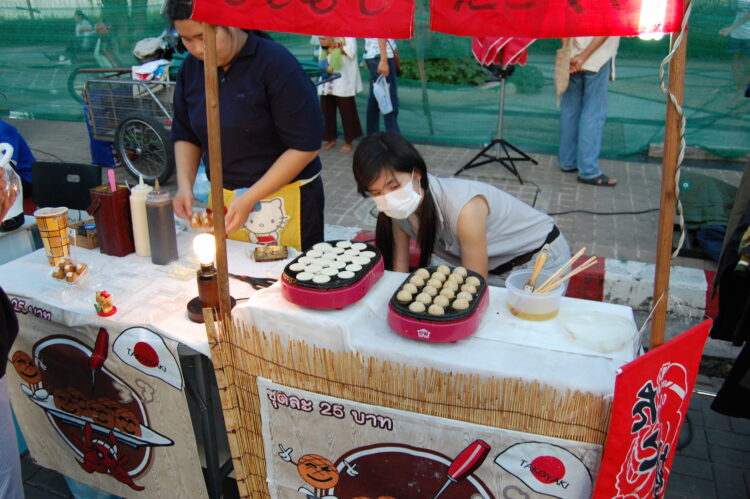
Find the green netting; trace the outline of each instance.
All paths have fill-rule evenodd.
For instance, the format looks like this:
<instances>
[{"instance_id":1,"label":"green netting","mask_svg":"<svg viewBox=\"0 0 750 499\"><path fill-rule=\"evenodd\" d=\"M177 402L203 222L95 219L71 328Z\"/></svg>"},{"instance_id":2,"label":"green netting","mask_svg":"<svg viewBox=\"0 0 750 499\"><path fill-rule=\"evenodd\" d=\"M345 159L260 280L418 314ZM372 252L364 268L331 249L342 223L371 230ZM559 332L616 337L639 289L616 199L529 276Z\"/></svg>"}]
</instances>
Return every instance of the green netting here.
<instances>
[{"instance_id":1,"label":"green netting","mask_svg":"<svg viewBox=\"0 0 750 499\"><path fill-rule=\"evenodd\" d=\"M159 35L167 23L159 16L160 0L102 0L99 5L92 0L4 0L0 6L0 92L0 115L57 120L83 120L82 105L70 93L85 77L72 78L77 67L115 64L125 66L137 63L131 51L138 39ZM414 141L441 144L476 146L493 139L497 127L498 87L471 59L470 39L429 32L427 0L418 0L415 39L399 42L406 76L399 80L400 109L399 122L403 133ZM750 72L745 58L734 61L727 49L727 38L717 35L720 29L734 22L734 5L726 0L695 0L690 24L687 67L685 77L685 106L688 123L687 144L730 159L750 153L750 99L736 100L737 89L732 72ZM643 152L662 141L666 101L658 89L658 67L668 48L668 40L650 41L632 38L622 39L617 62L617 80L610 85L609 112L603 145L604 156L624 156ZM527 151L555 153L558 142L558 117L552 81L555 49L560 45L558 40L539 40L531 46L527 65L517 71L509 80L505 109L504 138ZM111 28L110 34L95 39L108 49L112 62L88 52L69 65L52 61L73 41L73 10L82 9L93 23L104 20ZM275 33L271 36L288 47L301 61L313 61L313 51L309 36ZM425 60L426 82L419 81L417 60ZM367 94L358 95L358 104L363 121ZM743 75L742 89L748 82Z\"/></svg>"}]
</instances>

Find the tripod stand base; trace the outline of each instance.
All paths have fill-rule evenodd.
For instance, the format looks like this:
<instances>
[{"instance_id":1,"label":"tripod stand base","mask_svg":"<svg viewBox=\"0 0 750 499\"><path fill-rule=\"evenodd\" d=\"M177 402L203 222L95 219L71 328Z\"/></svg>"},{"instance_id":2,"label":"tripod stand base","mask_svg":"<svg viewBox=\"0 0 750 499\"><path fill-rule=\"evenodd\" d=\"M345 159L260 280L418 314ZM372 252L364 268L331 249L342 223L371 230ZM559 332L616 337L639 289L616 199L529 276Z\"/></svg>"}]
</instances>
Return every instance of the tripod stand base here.
<instances>
[{"instance_id":1,"label":"tripod stand base","mask_svg":"<svg viewBox=\"0 0 750 499\"><path fill-rule=\"evenodd\" d=\"M534 164L538 164L537 160L503 139L496 138L486 146L473 158L456 172L453 176L457 176L464 171L473 168L494 162L498 162L514 175L522 185L524 183L522 178L515 165L515 161L529 161ZM494 155L487 153L497 145L498 149ZM518 154L514 157L512 153Z\"/></svg>"}]
</instances>

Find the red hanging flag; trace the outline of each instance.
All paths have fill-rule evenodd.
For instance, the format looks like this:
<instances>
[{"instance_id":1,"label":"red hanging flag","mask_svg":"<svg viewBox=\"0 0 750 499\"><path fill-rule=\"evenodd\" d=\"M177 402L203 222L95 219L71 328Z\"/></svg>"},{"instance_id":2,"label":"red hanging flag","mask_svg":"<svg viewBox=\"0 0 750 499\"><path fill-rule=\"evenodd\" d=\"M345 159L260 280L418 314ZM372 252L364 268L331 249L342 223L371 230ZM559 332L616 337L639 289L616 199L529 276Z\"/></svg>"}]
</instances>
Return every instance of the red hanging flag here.
<instances>
[{"instance_id":1,"label":"red hanging flag","mask_svg":"<svg viewBox=\"0 0 750 499\"><path fill-rule=\"evenodd\" d=\"M481 65L500 64L505 67L511 64L525 65L528 54L527 48L535 41L533 39L525 38L503 37L474 37L472 40L472 52L475 58Z\"/></svg>"},{"instance_id":2,"label":"red hanging flag","mask_svg":"<svg viewBox=\"0 0 750 499\"><path fill-rule=\"evenodd\" d=\"M292 33L315 35L390 38L402 39L411 37L413 33L414 7L412 0L194 0L193 19L218 25Z\"/></svg>"},{"instance_id":3,"label":"red hanging flag","mask_svg":"<svg viewBox=\"0 0 750 499\"><path fill-rule=\"evenodd\" d=\"M630 36L646 33L660 32L667 33L679 30L683 15L683 0L431 0L431 30L456 35L478 37L499 35L517 37L540 38L561 38L579 36Z\"/></svg>"},{"instance_id":4,"label":"red hanging flag","mask_svg":"<svg viewBox=\"0 0 750 499\"><path fill-rule=\"evenodd\" d=\"M709 319L624 366L616 379L611 421L593 499L628 498L660 498L664 496L674 455L697 375L700 361L711 323Z\"/></svg>"}]
</instances>

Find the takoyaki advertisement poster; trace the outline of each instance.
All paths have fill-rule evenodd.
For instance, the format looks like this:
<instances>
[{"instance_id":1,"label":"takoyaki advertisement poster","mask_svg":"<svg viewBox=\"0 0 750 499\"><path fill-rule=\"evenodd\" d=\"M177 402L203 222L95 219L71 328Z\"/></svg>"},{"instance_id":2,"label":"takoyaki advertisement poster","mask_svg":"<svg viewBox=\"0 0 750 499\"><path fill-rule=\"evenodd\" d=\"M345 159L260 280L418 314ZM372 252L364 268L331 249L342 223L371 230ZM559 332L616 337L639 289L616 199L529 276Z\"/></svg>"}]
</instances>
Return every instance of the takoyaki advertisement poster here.
<instances>
[{"instance_id":1,"label":"takoyaki advertisement poster","mask_svg":"<svg viewBox=\"0 0 750 499\"><path fill-rule=\"evenodd\" d=\"M205 497L205 488L190 417L184 394L184 382L176 351L176 344L145 327L119 327L103 320L101 326L83 326L75 329L49 320L43 314L19 313L21 331L10 353L6 377L14 410L33 459L40 465L107 492L124 497Z\"/></svg>"},{"instance_id":2,"label":"takoyaki advertisement poster","mask_svg":"<svg viewBox=\"0 0 750 499\"><path fill-rule=\"evenodd\" d=\"M271 496L276 499L407 499L414 498L469 499L553 497L568 499L590 499L601 456L602 446L505 430L364 404L317 394L280 385L258 377L268 485Z\"/></svg>"}]
</instances>

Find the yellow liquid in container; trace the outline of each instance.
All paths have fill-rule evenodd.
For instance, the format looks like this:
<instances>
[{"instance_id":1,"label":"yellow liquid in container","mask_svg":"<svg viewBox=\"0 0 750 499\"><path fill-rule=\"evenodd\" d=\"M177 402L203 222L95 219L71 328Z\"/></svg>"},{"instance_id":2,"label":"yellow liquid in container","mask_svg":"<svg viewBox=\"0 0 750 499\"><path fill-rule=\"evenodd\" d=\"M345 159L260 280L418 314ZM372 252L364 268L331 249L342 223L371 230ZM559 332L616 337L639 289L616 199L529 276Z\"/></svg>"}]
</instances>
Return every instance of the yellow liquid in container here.
<instances>
[{"instance_id":1,"label":"yellow liquid in container","mask_svg":"<svg viewBox=\"0 0 750 499\"><path fill-rule=\"evenodd\" d=\"M509 309L512 314L522 319L532 321L543 321L551 319L558 315L559 310L555 310L551 312L542 314L538 314L523 312L509 305Z\"/></svg>"}]
</instances>

